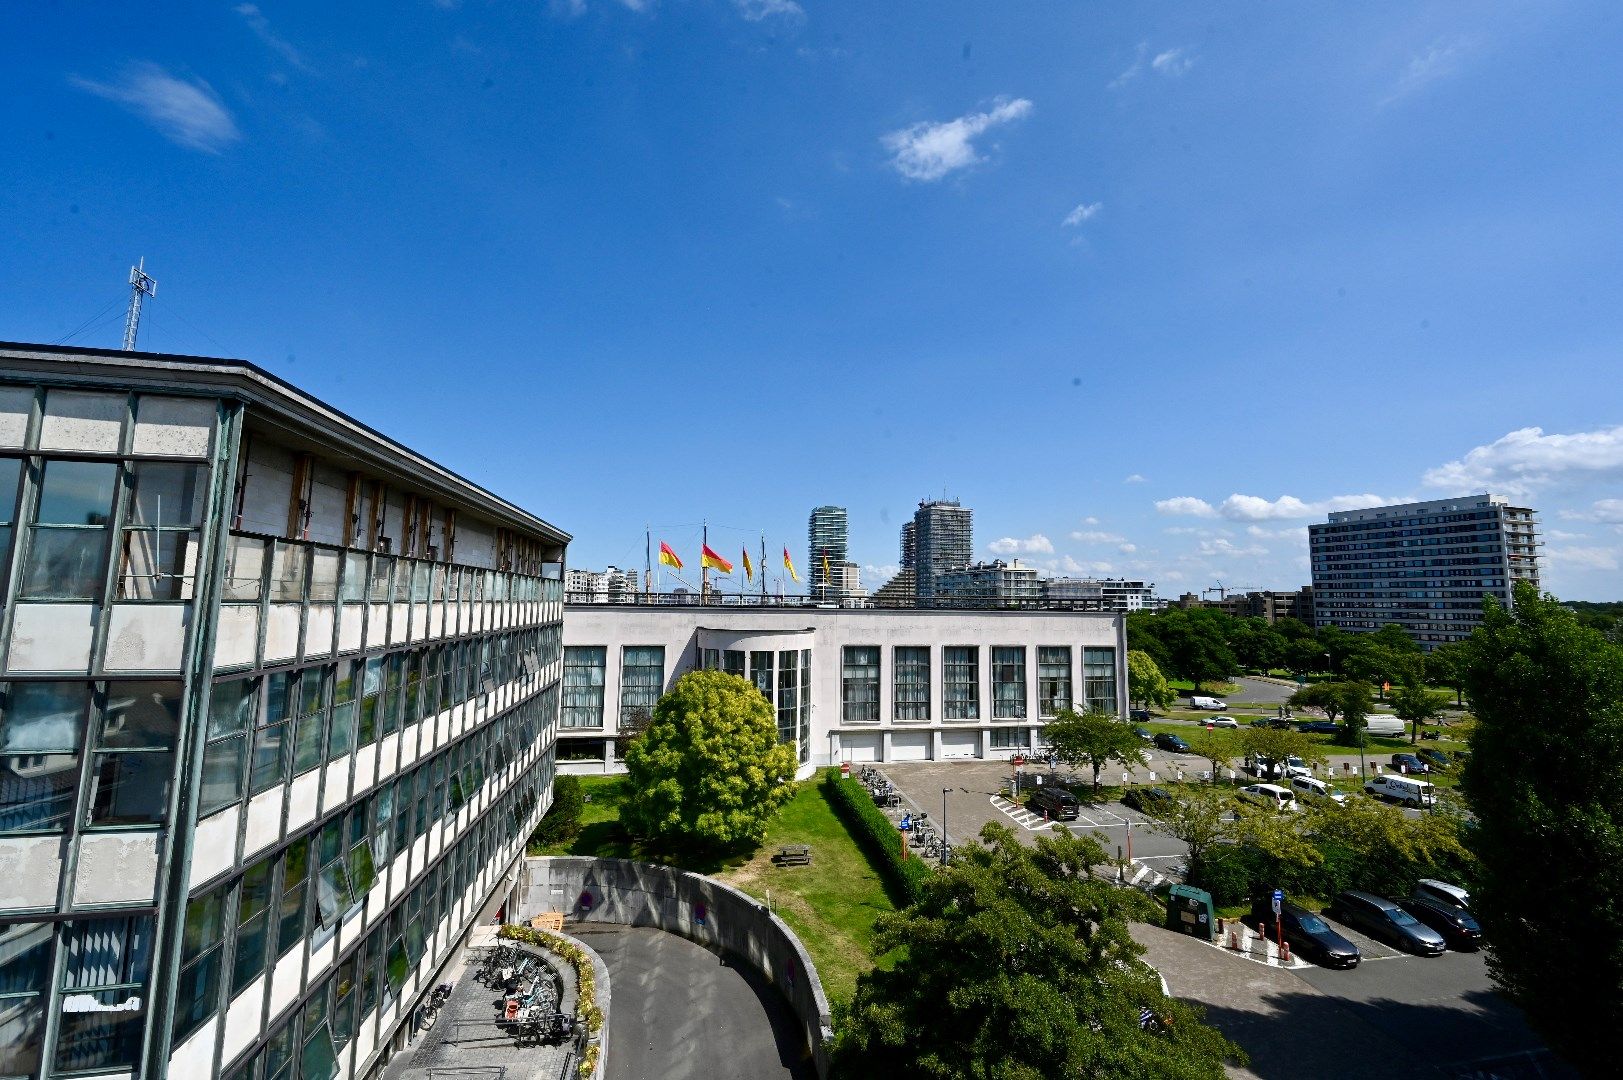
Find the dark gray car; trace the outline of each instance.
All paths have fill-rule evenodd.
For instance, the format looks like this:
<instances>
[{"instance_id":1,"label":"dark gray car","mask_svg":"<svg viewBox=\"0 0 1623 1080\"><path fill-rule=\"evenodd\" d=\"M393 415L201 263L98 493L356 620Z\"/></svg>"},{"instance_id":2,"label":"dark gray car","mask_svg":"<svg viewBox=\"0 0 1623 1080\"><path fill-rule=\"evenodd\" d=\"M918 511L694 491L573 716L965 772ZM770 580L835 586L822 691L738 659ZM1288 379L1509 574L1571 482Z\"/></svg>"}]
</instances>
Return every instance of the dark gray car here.
<instances>
[{"instance_id":1,"label":"dark gray car","mask_svg":"<svg viewBox=\"0 0 1623 1080\"><path fill-rule=\"evenodd\" d=\"M1330 909L1332 916L1343 923L1389 945L1421 956L1437 956L1447 951L1447 944L1442 935L1422 923L1393 901L1358 891L1349 891L1339 894Z\"/></svg>"}]
</instances>

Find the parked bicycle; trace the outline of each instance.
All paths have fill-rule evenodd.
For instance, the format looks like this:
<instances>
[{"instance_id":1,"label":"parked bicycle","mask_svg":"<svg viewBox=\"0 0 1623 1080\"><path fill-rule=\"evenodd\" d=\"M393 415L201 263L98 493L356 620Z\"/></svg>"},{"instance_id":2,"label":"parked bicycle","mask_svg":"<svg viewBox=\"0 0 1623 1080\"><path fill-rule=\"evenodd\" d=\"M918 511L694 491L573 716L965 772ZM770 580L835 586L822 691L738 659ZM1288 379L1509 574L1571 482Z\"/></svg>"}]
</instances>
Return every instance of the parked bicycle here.
<instances>
[{"instance_id":1,"label":"parked bicycle","mask_svg":"<svg viewBox=\"0 0 1623 1080\"><path fill-rule=\"evenodd\" d=\"M419 1017L419 1028L425 1031L433 1027L440 1011L451 995L453 988L451 984L439 984L433 988L420 1010Z\"/></svg>"}]
</instances>

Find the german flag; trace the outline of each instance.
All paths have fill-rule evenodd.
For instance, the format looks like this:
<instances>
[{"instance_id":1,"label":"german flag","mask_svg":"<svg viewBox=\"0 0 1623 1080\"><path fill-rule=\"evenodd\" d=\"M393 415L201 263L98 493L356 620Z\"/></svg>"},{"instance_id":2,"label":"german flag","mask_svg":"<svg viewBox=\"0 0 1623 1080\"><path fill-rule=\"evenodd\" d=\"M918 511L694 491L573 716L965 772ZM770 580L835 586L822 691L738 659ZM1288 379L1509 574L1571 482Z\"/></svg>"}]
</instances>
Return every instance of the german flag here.
<instances>
[{"instance_id":1,"label":"german flag","mask_svg":"<svg viewBox=\"0 0 1623 1080\"><path fill-rule=\"evenodd\" d=\"M783 550L783 563L785 569L796 583L801 582L790 556L789 550L786 546Z\"/></svg>"},{"instance_id":2,"label":"german flag","mask_svg":"<svg viewBox=\"0 0 1623 1080\"><path fill-rule=\"evenodd\" d=\"M682 561L676 553L666 542L662 541L660 547L659 562L680 570L683 566Z\"/></svg>"},{"instance_id":3,"label":"german flag","mask_svg":"<svg viewBox=\"0 0 1623 1080\"><path fill-rule=\"evenodd\" d=\"M746 574L747 580L753 581L753 566L749 556L747 547L741 550L743 564Z\"/></svg>"},{"instance_id":4,"label":"german flag","mask_svg":"<svg viewBox=\"0 0 1623 1080\"><path fill-rule=\"evenodd\" d=\"M702 546L701 565L725 574L730 574L733 570L733 564L723 558L706 544Z\"/></svg>"}]
</instances>

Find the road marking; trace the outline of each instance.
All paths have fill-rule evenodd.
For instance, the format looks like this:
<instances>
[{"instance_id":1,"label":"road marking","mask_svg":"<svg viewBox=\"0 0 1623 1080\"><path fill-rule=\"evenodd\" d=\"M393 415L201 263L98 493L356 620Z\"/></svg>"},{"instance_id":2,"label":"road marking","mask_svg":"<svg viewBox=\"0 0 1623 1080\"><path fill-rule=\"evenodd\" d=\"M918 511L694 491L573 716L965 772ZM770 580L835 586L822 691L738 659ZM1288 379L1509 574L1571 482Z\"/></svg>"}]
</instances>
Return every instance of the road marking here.
<instances>
[{"instance_id":1,"label":"road marking","mask_svg":"<svg viewBox=\"0 0 1623 1080\"><path fill-rule=\"evenodd\" d=\"M1052 829L1052 823L1043 819L1041 816L1019 807L1012 802L997 795L992 795L989 800L994 807L1028 831L1043 831Z\"/></svg>"}]
</instances>

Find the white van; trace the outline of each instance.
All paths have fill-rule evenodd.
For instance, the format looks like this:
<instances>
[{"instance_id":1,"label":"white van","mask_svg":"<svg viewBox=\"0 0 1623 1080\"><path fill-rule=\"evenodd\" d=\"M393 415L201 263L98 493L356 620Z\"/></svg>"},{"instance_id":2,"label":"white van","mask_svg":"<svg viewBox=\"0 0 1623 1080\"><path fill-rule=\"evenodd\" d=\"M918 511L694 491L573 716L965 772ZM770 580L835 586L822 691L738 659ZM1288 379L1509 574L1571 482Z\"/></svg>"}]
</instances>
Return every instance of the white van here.
<instances>
[{"instance_id":1,"label":"white van","mask_svg":"<svg viewBox=\"0 0 1623 1080\"><path fill-rule=\"evenodd\" d=\"M1365 793L1415 807L1432 807L1435 803L1435 789L1432 783L1407 776L1384 774L1364 782Z\"/></svg>"},{"instance_id":2,"label":"white van","mask_svg":"<svg viewBox=\"0 0 1623 1080\"><path fill-rule=\"evenodd\" d=\"M1191 696L1190 708L1220 711L1226 710L1226 703L1216 698L1207 696Z\"/></svg>"},{"instance_id":3,"label":"white van","mask_svg":"<svg viewBox=\"0 0 1623 1080\"><path fill-rule=\"evenodd\" d=\"M1241 789L1240 796L1248 800L1272 806L1280 810L1295 809L1296 799L1294 792L1276 784L1262 783L1247 786Z\"/></svg>"},{"instance_id":4,"label":"white van","mask_svg":"<svg viewBox=\"0 0 1623 1080\"><path fill-rule=\"evenodd\" d=\"M1366 718L1365 724L1367 733L1373 736L1401 736L1404 732L1405 727L1403 721L1395 716L1383 715L1371 715Z\"/></svg>"},{"instance_id":5,"label":"white van","mask_svg":"<svg viewBox=\"0 0 1623 1080\"><path fill-rule=\"evenodd\" d=\"M1329 800L1339 805L1346 804L1347 795L1335 791L1326 782L1307 775L1294 775L1289 782L1290 788L1297 793L1299 797L1306 797Z\"/></svg>"}]
</instances>

